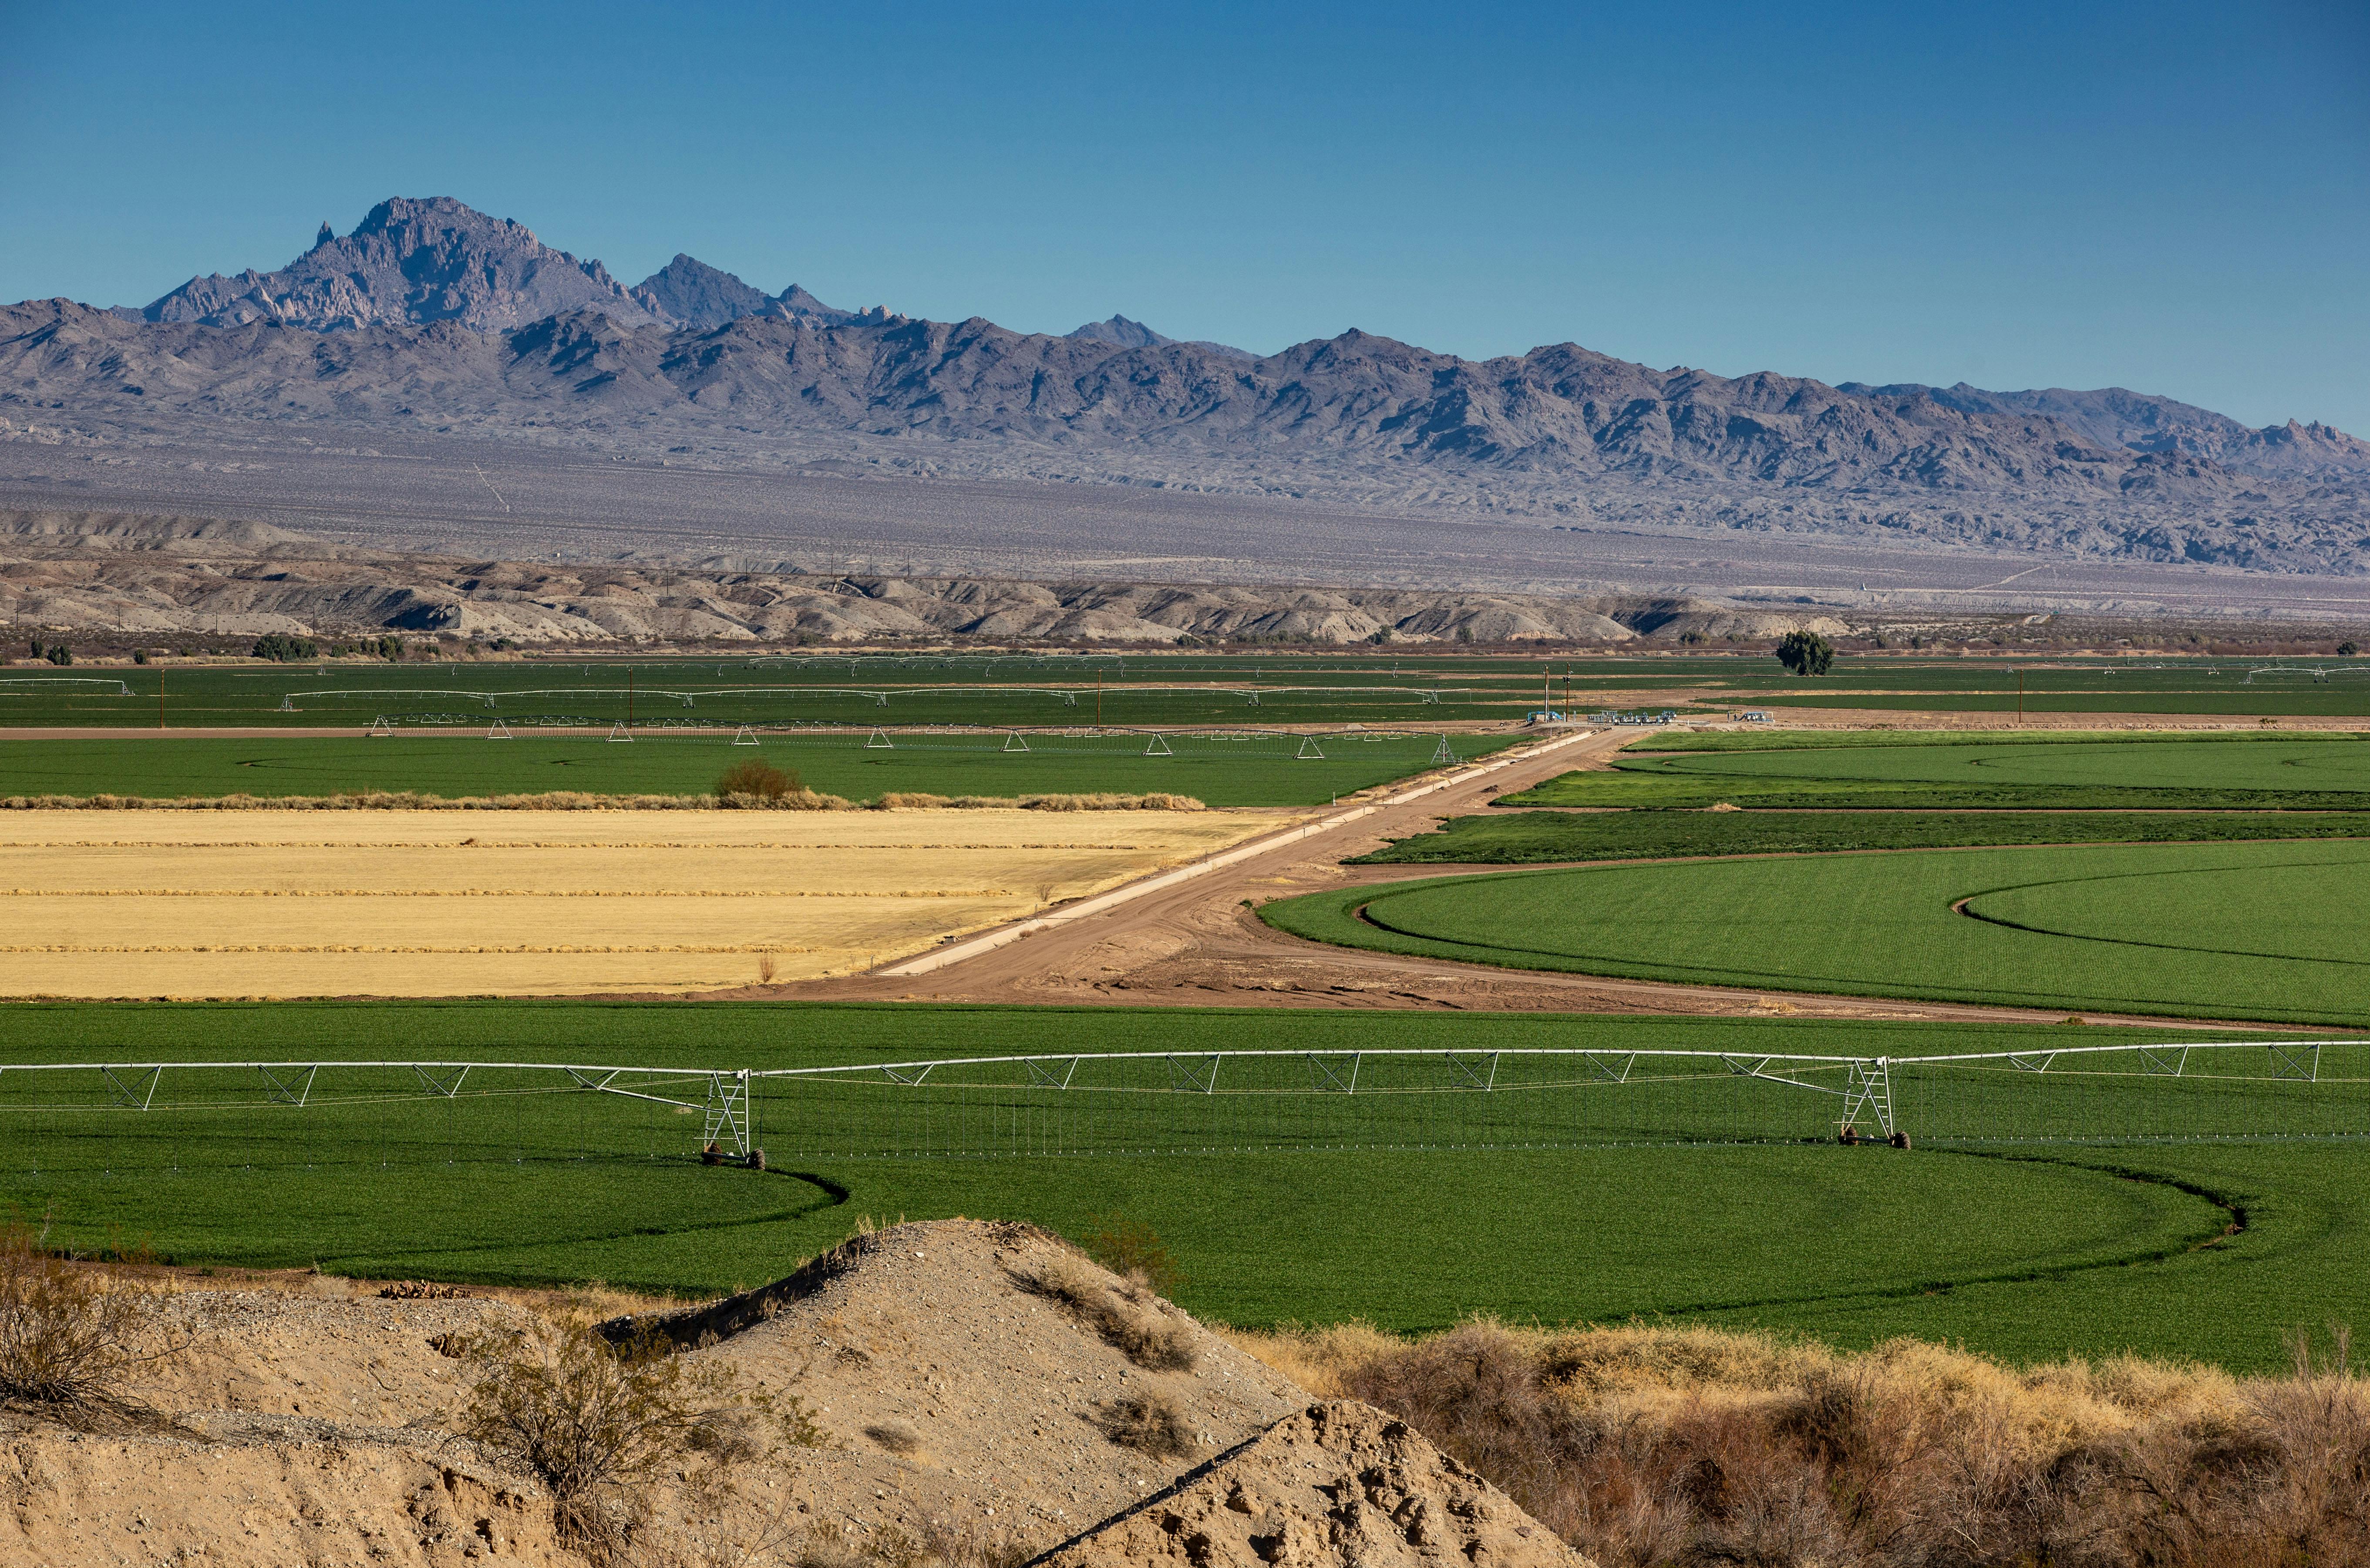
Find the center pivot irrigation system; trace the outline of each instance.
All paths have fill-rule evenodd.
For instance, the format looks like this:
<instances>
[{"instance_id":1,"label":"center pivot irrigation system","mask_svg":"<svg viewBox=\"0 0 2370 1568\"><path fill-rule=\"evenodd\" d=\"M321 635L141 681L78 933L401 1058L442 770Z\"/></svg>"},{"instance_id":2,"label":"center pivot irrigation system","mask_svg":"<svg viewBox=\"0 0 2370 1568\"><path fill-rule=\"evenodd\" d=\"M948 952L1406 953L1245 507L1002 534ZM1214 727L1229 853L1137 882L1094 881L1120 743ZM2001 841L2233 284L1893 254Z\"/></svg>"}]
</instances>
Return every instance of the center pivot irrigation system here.
<instances>
[{"instance_id":1,"label":"center pivot irrigation system","mask_svg":"<svg viewBox=\"0 0 2370 1568\"><path fill-rule=\"evenodd\" d=\"M1040 699L1072 709L1100 695L1097 687L973 683L955 685L873 687L807 685L740 685L685 688L611 686L581 686L504 689L363 687L293 689L282 693L280 711L304 711L300 702L345 702L394 697L458 698L495 710L501 700L555 699L662 700L695 709L698 699L854 698L885 709L892 698L936 698L980 695ZM1110 691L1112 698L1154 694L1241 697L1254 709L1265 698L1346 696L1404 698L1416 705L1438 705L1444 689L1436 686L1373 686L1249 685L1232 683L1132 683Z\"/></svg>"},{"instance_id":2,"label":"center pivot irrigation system","mask_svg":"<svg viewBox=\"0 0 2370 1568\"><path fill-rule=\"evenodd\" d=\"M775 1155L845 1159L1237 1153L1278 1150L1570 1148L1656 1145L1833 1143L1918 1147L2011 1144L2350 1138L2370 1136L2370 1040L2309 1040L2073 1045L2011 1052L1891 1057L1589 1047L1171 1051L1018 1055L761 1069L427 1060L88 1063L0 1066L0 1170L128 1171L332 1163L380 1164L562 1159L734 1159L760 1165L760 1125Z\"/></svg>"}]
</instances>

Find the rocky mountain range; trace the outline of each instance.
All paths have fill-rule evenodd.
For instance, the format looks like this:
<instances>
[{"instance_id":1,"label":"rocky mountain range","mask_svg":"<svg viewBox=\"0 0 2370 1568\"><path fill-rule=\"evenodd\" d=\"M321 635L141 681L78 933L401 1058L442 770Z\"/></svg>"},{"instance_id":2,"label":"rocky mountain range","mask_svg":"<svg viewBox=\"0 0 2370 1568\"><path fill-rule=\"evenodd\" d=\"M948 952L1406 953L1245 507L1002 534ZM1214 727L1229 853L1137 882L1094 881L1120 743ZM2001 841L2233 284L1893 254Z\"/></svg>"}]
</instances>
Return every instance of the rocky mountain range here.
<instances>
[{"instance_id":1,"label":"rocky mountain range","mask_svg":"<svg viewBox=\"0 0 2370 1568\"><path fill-rule=\"evenodd\" d=\"M2370 473L2370 444L2325 423L2292 421L2258 430L2218 413L2170 398L2113 387L2085 391L2056 388L2008 392L1985 391L1962 382L1945 389L1905 383L1875 387L1846 382L1838 389L1875 398L1925 398L1964 411L2043 418L2063 424L2099 446L2205 459L2234 471L2272 477L2322 473Z\"/></svg>"},{"instance_id":2,"label":"rocky mountain range","mask_svg":"<svg viewBox=\"0 0 2370 1568\"><path fill-rule=\"evenodd\" d=\"M1160 334L1142 323L1116 314L1103 321L1087 323L1065 335L1072 340L1099 341L1122 348L1159 348L1181 341ZM1248 361L1259 358L1248 351L1207 340L1191 340L1189 345L1221 356Z\"/></svg>"},{"instance_id":3,"label":"rocky mountain range","mask_svg":"<svg viewBox=\"0 0 2370 1568\"><path fill-rule=\"evenodd\" d=\"M1747 527L2307 571L2370 570L2370 444L2318 423L2252 430L2204 409L2123 391L1991 393L1969 386L1879 386L1638 365L1567 343L1474 362L1354 330L1256 358L1223 345L1175 341L1122 316L1060 336L826 306L795 284L774 296L685 255L633 288L512 224L442 199L382 202L344 239L329 234L280 271L195 279L137 313L47 300L0 309L0 440L59 428L92 438L236 421L563 440L742 464L769 453L811 462L818 442L926 453L936 472L1345 500L1401 510L1481 511L1589 527L1611 518L1688 528Z\"/></svg>"}]
</instances>

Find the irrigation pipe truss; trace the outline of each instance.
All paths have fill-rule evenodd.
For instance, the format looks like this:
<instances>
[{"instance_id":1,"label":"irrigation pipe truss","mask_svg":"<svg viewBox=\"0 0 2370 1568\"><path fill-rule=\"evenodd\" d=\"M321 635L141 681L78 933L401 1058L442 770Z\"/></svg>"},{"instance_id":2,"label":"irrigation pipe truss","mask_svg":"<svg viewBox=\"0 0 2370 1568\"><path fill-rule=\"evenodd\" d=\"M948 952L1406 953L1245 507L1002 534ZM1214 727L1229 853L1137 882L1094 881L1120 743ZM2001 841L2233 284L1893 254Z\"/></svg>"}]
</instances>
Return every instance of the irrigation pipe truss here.
<instances>
[{"instance_id":1,"label":"irrigation pipe truss","mask_svg":"<svg viewBox=\"0 0 2370 1568\"><path fill-rule=\"evenodd\" d=\"M693 688L569 686L556 688L522 688L495 691L460 688L316 688L283 692L281 711L302 711L294 706L296 698L341 698L402 697L463 698L493 710L501 698L638 698L677 701L693 708L696 698L765 696L862 698L885 708L892 697L926 697L959 694L1042 696L1074 707L1095 688L978 683L960 685L904 686L881 688L811 686L737 686ZM1423 704L1438 705L1443 688L1392 686L1229 686L1212 683L1179 684L1131 683L1108 692L1111 697L1160 693L1186 693L1246 697L1250 706L1259 706L1262 697L1344 694L1413 697Z\"/></svg>"},{"instance_id":2,"label":"irrigation pipe truss","mask_svg":"<svg viewBox=\"0 0 2370 1568\"><path fill-rule=\"evenodd\" d=\"M115 678L82 677L0 677L0 686L116 686L120 689L116 695L127 697L133 695L127 682ZM34 693L9 691L0 693L6 696L30 696Z\"/></svg>"},{"instance_id":3,"label":"irrigation pipe truss","mask_svg":"<svg viewBox=\"0 0 2370 1568\"><path fill-rule=\"evenodd\" d=\"M2277 1041L2157 1042L1901 1057L1673 1049L1539 1046L1455 1049L1405 1047L1027 1054L761 1069L489 1061L351 1059L0 1064L0 1090L12 1075L97 1074L106 1103L75 1108L150 1112L166 1073L227 1072L259 1074L263 1102L305 1109L323 1071L382 1070L413 1075L418 1097L458 1099L471 1073L519 1072L561 1076L550 1088L503 1088L473 1094L604 1093L704 1113L702 1139L746 1156L754 1147L754 1089L765 1081L922 1089L936 1076L936 1088L1043 1090L1080 1094L1252 1096L1358 1094L1367 1062L1436 1060L1444 1072L1434 1083L1364 1088L1365 1094L1486 1093L1722 1078L1750 1078L1842 1098L1842 1125L1866 1115L1889 1137L1893 1134L1893 1073L1939 1067L2046 1075L2069 1057L2084 1078L2203 1078L2215 1082L2360 1083L2357 1078L2324 1078L2319 1068L2324 1047L2370 1045L2370 1039ZM1310 1074L1304 1088L1219 1087L1225 1064L1305 1060ZM1578 1080L1500 1083L1501 1064L1541 1057L1566 1060L1583 1067ZM1158 1085L1079 1082L1079 1069L1088 1064L1162 1065ZM2192 1071L2199 1053L2261 1053L2260 1071ZM964 1068L1024 1067L1025 1080L996 1082L961 1078ZM1694 1064L1708 1070L1670 1075L1639 1074L1639 1065ZM2095 1064L2114 1055L2130 1065L2100 1071ZM1814 1082L1812 1074L1841 1074L1839 1082Z\"/></svg>"},{"instance_id":4,"label":"irrigation pipe truss","mask_svg":"<svg viewBox=\"0 0 2370 1568\"><path fill-rule=\"evenodd\" d=\"M1358 806L1144 879L1077 903L881 969L878 973L887 976L903 977L926 974L999 948L1030 933L1101 914L1122 904L1344 825L1386 808L1399 805L1589 738L1594 731L1580 731L1485 762L1466 767L1439 778L1397 792L1377 802Z\"/></svg>"}]
</instances>

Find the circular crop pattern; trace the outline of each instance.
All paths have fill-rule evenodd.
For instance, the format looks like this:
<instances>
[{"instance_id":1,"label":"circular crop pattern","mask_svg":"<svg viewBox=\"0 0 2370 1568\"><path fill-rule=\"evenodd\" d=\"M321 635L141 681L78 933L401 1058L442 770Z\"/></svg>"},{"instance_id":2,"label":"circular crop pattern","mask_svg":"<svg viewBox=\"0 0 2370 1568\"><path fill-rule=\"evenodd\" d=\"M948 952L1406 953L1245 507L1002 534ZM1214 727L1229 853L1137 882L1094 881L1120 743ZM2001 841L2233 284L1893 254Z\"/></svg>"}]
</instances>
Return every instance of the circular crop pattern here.
<instances>
[{"instance_id":1,"label":"circular crop pattern","mask_svg":"<svg viewBox=\"0 0 2370 1568\"><path fill-rule=\"evenodd\" d=\"M2353 1024L2370 1017L2370 901L2358 896L2370 868L2370 843L2043 847L1656 863L1452 878L1315 895L1269 906L1263 917L1282 928L1318 940L1467 962L1675 982L2146 1014Z\"/></svg>"},{"instance_id":2,"label":"circular crop pattern","mask_svg":"<svg viewBox=\"0 0 2370 1568\"><path fill-rule=\"evenodd\" d=\"M2048 882L1985 893L1964 901L1963 911L1977 919L2042 935L2140 947L2370 967L2370 945L2362 911L2362 864L2358 857L2321 864L2246 865L2122 873Z\"/></svg>"}]
</instances>

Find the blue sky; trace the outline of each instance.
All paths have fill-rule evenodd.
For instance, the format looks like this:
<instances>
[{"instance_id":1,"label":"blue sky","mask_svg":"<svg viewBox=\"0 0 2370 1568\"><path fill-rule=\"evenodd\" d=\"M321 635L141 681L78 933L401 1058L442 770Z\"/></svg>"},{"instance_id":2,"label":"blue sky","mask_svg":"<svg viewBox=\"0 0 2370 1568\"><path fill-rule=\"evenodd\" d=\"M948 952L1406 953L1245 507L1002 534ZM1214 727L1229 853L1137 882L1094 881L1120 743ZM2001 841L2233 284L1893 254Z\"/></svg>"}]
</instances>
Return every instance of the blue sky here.
<instances>
[{"instance_id":1,"label":"blue sky","mask_svg":"<svg viewBox=\"0 0 2370 1568\"><path fill-rule=\"evenodd\" d=\"M636 282L682 248L772 291L796 280L829 302L1057 332L1112 312L1263 352L1355 327L1476 358L1566 340L1653 364L2012 387L2118 385L2188 398L2253 422L2318 417L2370 436L2370 6L2330 0L2124 4L1547 6L60 6L0 0L0 295L143 304L196 272L283 265L328 218L342 234L384 196L453 194Z\"/></svg>"}]
</instances>

